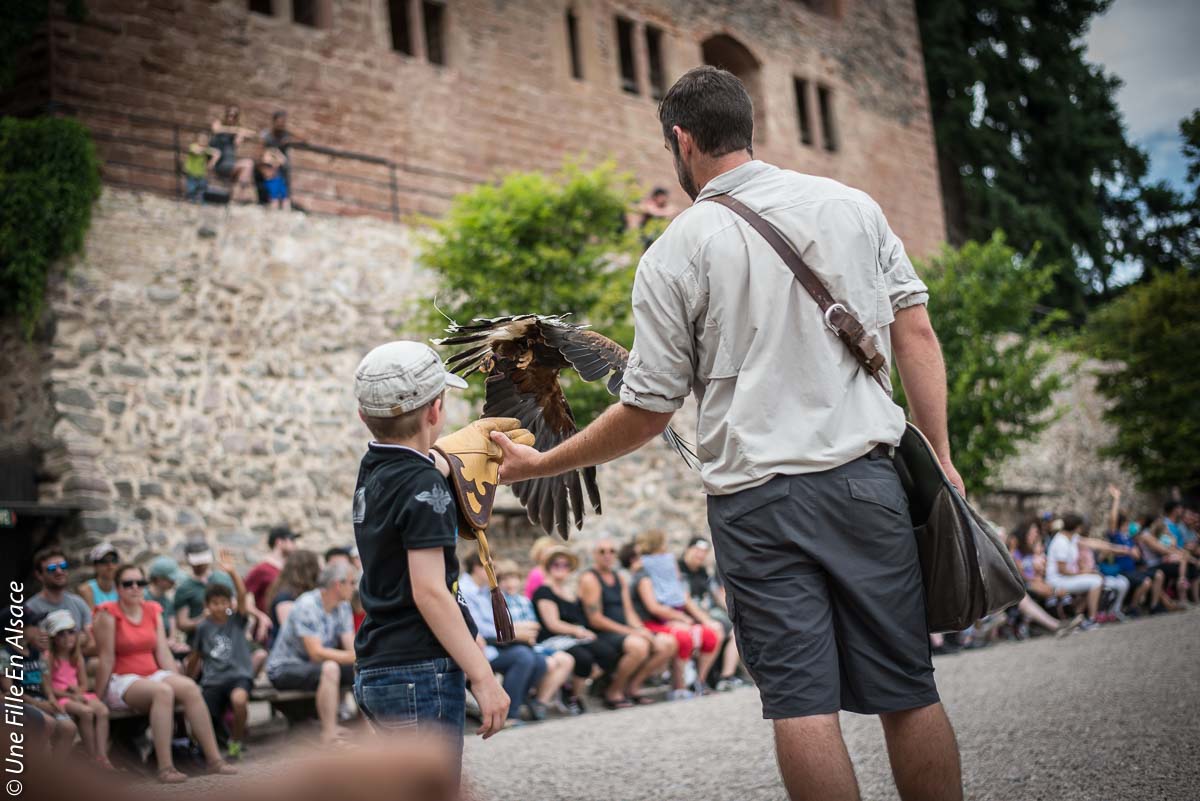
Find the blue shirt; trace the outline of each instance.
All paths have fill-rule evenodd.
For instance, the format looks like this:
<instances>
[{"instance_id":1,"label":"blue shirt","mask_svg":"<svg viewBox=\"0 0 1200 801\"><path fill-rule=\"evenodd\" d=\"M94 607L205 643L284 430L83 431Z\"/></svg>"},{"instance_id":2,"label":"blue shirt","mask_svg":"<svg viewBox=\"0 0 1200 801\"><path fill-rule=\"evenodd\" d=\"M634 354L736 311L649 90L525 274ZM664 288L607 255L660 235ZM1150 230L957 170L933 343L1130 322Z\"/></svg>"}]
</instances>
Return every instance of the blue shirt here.
<instances>
[{"instance_id":1,"label":"blue shirt","mask_svg":"<svg viewBox=\"0 0 1200 801\"><path fill-rule=\"evenodd\" d=\"M1116 555L1112 561L1100 563L1098 568L1106 575L1115 575L1119 573L1130 573L1136 570L1135 560L1130 555ZM1126 532L1118 530L1110 533L1108 537L1111 543L1132 548L1134 544L1131 538Z\"/></svg>"}]
</instances>

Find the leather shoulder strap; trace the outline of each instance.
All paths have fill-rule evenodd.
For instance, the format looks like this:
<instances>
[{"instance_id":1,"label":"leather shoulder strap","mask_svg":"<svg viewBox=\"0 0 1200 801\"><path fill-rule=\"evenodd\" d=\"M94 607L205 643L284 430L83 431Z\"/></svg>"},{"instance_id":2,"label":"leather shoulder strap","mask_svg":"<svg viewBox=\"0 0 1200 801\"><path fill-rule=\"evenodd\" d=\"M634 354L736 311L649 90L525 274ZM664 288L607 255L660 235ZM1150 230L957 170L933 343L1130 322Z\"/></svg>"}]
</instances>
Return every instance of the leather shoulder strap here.
<instances>
[{"instance_id":1,"label":"leather shoulder strap","mask_svg":"<svg viewBox=\"0 0 1200 801\"><path fill-rule=\"evenodd\" d=\"M799 253L773 226L744 204L727 194L717 194L704 199L721 204L740 216L770 245L821 309L827 326L845 343L857 360L880 385L887 392L881 373L885 360L875 347L874 343L861 324L844 305L835 301L818 277L812 272Z\"/></svg>"}]
</instances>

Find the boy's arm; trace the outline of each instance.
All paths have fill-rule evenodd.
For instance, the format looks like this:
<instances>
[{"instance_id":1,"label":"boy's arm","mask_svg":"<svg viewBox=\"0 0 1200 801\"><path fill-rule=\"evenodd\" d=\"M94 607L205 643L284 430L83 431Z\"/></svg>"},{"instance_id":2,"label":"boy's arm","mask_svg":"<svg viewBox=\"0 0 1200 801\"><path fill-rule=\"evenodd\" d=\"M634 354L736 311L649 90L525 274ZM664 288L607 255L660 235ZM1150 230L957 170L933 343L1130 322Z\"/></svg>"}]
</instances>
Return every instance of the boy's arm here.
<instances>
[{"instance_id":1,"label":"boy's arm","mask_svg":"<svg viewBox=\"0 0 1200 801\"><path fill-rule=\"evenodd\" d=\"M511 701L496 679L487 660L473 638L463 618L461 609L445 584L445 565L443 547L432 547L408 551L408 564L412 585L414 602L424 620L455 663L462 669L471 683L472 692L481 707L483 723L478 731L485 739L503 728Z\"/></svg>"},{"instance_id":2,"label":"boy's arm","mask_svg":"<svg viewBox=\"0 0 1200 801\"><path fill-rule=\"evenodd\" d=\"M236 612L244 617L248 615L246 600L247 591L244 582L236 570L232 554L229 550L222 549L219 554L218 567L231 577L235 588Z\"/></svg>"},{"instance_id":3,"label":"boy's arm","mask_svg":"<svg viewBox=\"0 0 1200 801\"><path fill-rule=\"evenodd\" d=\"M185 663L185 675L195 679L199 674L199 669L201 665L201 656L198 647L189 654Z\"/></svg>"}]
</instances>

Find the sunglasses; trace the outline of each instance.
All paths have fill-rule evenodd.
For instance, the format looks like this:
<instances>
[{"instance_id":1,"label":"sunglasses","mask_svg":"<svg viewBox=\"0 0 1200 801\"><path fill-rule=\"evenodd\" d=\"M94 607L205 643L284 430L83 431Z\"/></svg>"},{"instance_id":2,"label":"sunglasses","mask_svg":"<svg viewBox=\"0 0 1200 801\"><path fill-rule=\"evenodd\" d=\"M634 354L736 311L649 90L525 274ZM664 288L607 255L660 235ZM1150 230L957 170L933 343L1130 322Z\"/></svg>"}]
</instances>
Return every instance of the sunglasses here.
<instances>
[{"instance_id":1,"label":"sunglasses","mask_svg":"<svg viewBox=\"0 0 1200 801\"><path fill-rule=\"evenodd\" d=\"M100 559L93 562L93 564L115 564L119 562L119 557L115 554L108 554Z\"/></svg>"},{"instance_id":2,"label":"sunglasses","mask_svg":"<svg viewBox=\"0 0 1200 801\"><path fill-rule=\"evenodd\" d=\"M129 589L134 587L145 588L149 586L149 581L145 579L138 579L136 580L124 580L120 582L120 586L125 589Z\"/></svg>"},{"instance_id":3,"label":"sunglasses","mask_svg":"<svg viewBox=\"0 0 1200 801\"><path fill-rule=\"evenodd\" d=\"M596 549L596 553L602 555L608 555L615 554L616 550L612 548L600 548Z\"/></svg>"},{"instance_id":4,"label":"sunglasses","mask_svg":"<svg viewBox=\"0 0 1200 801\"><path fill-rule=\"evenodd\" d=\"M551 569L562 568L570 568L572 564L568 561L562 560L564 561L556 561L552 562L549 566Z\"/></svg>"},{"instance_id":5,"label":"sunglasses","mask_svg":"<svg viewBox=\"0 0 1200 801\"><path fill-rule=\"evenodd\" d=\"M45 565L44 570L48 573L54 573L60 571L66 572L69 567L68 561L64 560L59 562Z\"/></svg>"}]
</instances>

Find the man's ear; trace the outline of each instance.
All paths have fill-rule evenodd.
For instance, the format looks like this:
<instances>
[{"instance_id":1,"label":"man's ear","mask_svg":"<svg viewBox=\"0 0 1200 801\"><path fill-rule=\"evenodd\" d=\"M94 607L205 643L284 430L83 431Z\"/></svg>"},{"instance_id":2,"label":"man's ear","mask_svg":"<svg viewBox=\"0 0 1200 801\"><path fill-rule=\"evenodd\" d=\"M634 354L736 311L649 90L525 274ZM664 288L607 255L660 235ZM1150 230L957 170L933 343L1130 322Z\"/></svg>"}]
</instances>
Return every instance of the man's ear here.
<instances>
[{"instance_id":1,"label":"man's ear","mask_svg":"<svg viewBox=\"0 0 1200 801\"><path fill-rule=\"evenodd\" d=\"M695 147L695 142L690 133L676 124L672 129L680 156L687 158L691 156Z\"/></svg>"}]
</instances>

